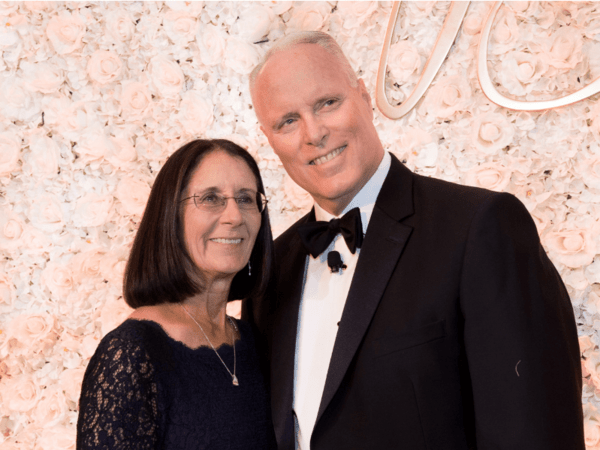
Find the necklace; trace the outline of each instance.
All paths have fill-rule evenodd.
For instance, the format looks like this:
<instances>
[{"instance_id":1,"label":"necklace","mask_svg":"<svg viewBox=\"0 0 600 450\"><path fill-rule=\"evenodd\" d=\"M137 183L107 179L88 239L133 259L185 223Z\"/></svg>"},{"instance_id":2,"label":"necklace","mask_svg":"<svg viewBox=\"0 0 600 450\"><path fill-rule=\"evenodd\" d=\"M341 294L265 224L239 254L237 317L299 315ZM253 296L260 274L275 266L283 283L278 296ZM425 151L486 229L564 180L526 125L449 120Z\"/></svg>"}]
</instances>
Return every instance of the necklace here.
<instances>
[{"instance_id":1,"label":"necklace","mask_svg":"<svg viewBox=\"0 0 600 450\"><path fill-rule=\"evenodd\" d=\"M232 384L235 386L239 386L239 382L236 373L236 359L235 340L234 331L237 331L237 327L233 321L231 317L227 316L227 318L232 327L232 336L234 357L234 361L233 374L224 362L219 354L206 334L200 324L199 324L185 307L183 304L180 304L185 312L200 329L213 350L225 368L232 378Z\"/></svg>"}]
</instances>

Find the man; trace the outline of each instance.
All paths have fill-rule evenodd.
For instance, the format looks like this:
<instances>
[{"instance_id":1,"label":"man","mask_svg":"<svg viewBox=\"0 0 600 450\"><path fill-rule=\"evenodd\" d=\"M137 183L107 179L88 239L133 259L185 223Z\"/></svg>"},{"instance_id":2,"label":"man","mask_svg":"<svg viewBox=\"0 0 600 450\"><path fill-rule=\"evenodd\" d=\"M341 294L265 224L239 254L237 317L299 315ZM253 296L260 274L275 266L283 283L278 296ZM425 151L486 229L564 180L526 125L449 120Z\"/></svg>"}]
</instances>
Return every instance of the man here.
<instances>
[{"instance_id":1,"label":"man","mask_svg":"<svg viewBox=\"0 0 600 450\"><path fill-rule=\"evenodd\" d=\"M248 304L247 312L268 342L273 418L279 449L325 450L338 449L491 449L584 450L579 350L575 323L569 297L557 273L541 247L534 223L521 203L512 195L466 187L413 174L383 148L374 126L371 100L363 81L357 79L334 39L321 32L306 32L280 40L251 75L251 95L260 126L291 178L314 197L315 208L276 240L276 290L269 304ZM321 227L318 221L337 219Z\"/></svg>"}]
</instances>

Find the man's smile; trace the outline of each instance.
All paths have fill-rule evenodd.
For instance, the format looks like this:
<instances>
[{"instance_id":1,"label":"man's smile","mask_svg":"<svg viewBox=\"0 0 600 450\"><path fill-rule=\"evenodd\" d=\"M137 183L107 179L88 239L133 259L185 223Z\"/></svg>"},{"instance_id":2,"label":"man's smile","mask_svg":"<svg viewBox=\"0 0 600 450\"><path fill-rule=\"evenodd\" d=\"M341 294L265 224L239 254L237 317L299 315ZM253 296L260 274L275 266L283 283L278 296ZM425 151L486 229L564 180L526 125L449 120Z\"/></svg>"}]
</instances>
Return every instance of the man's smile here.
<instances>
[{"instance_id":1,"label":"man's smile","mask_svg":"<svg viewBox=\"0 0 600 450\"><path fill-rule=\"evenodd\" d=\"M318 165L323 164L335 158L341 154L345 149L347 145L344 145L323 156L316 158L309 163L309 165Z\"/></svg>"}]
</instances>

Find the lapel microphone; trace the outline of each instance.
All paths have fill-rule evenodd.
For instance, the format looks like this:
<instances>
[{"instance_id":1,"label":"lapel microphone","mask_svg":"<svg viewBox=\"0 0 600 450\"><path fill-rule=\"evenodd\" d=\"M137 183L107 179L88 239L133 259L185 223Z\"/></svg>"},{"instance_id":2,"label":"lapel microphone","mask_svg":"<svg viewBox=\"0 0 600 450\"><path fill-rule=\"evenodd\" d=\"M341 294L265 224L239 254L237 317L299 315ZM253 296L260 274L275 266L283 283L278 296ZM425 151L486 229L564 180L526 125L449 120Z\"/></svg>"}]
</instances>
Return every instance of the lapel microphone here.
<instances>
[{"instance_id":1,"label":"lapel microphone","mask_svg":"<svg viewBox=\"0 0 600 450\"><path fill-rule=\"evenodd\" d=\"M340 253L337 251L330 251L327 256L327 263L332 273L339 273L341 269L346 269L347 267L342 261Z\"/></svg>"}]
</instances>

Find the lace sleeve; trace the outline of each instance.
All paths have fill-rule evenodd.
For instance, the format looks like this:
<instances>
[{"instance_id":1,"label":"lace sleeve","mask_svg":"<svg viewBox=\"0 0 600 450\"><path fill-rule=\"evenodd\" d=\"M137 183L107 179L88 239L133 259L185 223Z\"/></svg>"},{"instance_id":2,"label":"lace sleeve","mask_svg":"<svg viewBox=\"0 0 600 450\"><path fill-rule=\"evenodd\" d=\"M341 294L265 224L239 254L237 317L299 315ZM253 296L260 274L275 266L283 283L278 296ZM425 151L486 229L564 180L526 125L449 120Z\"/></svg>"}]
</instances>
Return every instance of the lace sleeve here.
<instances>
[{"instance_id":1,"label":"lace sleeve","mask_svg":"<svg viewBox=\"0 0 600 450\"><path fill-rule=\"evenodd\" d=\"M145 349L137 342L127 341L118 337L113 337L102 341L91 360L84 377L79 406L79 415L77 427L77 450L98 449L127 449L137 450L158 448L158 392L155 376L155 369Z\"/></svg>"}]
</instances>

